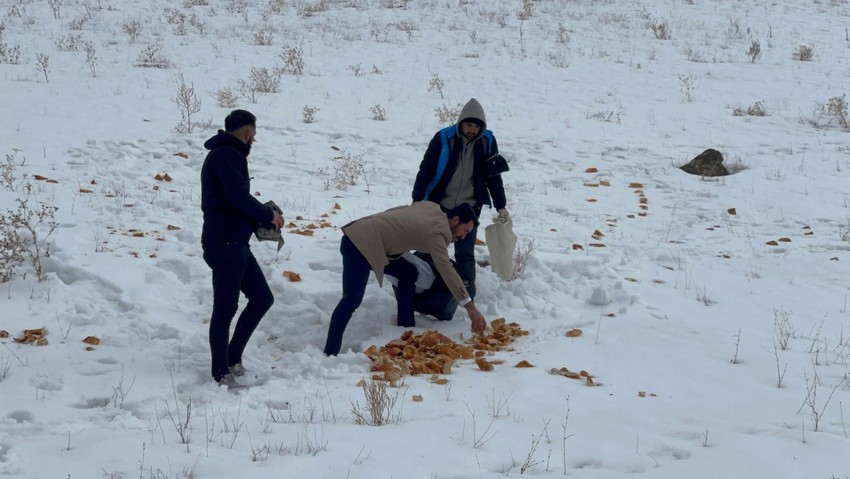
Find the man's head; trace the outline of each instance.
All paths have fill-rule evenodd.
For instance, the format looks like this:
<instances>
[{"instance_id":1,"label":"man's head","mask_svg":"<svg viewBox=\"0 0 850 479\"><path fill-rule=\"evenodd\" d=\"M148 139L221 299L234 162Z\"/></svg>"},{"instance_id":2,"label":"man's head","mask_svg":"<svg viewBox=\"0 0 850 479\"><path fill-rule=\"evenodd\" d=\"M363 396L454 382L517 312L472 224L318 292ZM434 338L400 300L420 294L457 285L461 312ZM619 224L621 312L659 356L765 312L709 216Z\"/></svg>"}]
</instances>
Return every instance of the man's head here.
<instances>
[{"instance_id":1,"label":"man's head","mask_svg":"<svg viewBox=\"0 0 850 479\"><path fill-rule=\"evenodd\" d=\"M458 133L468 140L472 140L483 134L483 132L487 127L486 117L482 106L475 98L471 98L463 107L458 117Z\"/></svg>"},{"instance_id":2,"label":"man's head","mask_svg":"<svg viewBox=\"0 0 850 479\"><path fill-rule=\"evenodd\" d=\"M254 141L256 137L256 117L250 112L246 110L237 110L232 111L225 119L225 131L250 146Z\"/></svg>"},{"instance_id":3,"label":"man's head","mask_svg":"<svg viewBox=\"0 0 850 479\"><path fill-rule=\"evenodd\" d=\"M451 209L446 212L452 236L452 242L464 239L474 228L478 226L478 220L474 210L469 204L464 203Z\"/></svg>"}]
</instances>

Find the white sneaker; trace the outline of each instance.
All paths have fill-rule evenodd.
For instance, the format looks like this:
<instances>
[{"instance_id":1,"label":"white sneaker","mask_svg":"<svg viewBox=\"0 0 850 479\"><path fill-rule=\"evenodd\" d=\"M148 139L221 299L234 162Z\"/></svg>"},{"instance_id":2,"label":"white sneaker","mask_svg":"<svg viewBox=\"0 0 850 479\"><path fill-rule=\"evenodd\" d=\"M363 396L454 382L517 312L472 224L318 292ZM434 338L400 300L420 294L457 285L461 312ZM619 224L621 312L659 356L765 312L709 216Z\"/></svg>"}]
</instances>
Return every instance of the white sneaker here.
<instances>
[{"instance_id":1,"label":"white sneaker","mask_svg":"<svg viewBox=\"0 0 850 479\"><path fill-rule=\"evenodd\" d=\"M229 372L234 376L237 377L241 377L245 375L246 371L244 367L241 362L228 367Z\"/></svg>"}]
</instances>

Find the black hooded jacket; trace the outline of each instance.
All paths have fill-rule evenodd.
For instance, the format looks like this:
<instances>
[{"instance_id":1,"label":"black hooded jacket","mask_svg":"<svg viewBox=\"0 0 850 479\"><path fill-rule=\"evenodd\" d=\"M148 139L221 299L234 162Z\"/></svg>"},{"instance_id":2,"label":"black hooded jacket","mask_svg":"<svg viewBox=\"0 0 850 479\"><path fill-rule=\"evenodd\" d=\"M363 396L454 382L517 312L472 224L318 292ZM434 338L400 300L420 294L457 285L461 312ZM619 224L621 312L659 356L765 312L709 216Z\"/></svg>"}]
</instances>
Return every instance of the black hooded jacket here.
<instances>
[{"instance_id":1,"label":"black hooded jacket","mask_svg":"<svg viewBox=\"0 0 850 479\"><path fill-rule=\"evenodd\" d=\"M201 171L201 206L204 220L201 238L202 245L206 246L227 243L247 243L251 235L258 225L269 223L273 220L273 211L250 193L250 181L247 164L247 156L250 151L250 146L220 129L217 134L206 141L204 147L209 150Z\"/></svg>"}]
</instances>

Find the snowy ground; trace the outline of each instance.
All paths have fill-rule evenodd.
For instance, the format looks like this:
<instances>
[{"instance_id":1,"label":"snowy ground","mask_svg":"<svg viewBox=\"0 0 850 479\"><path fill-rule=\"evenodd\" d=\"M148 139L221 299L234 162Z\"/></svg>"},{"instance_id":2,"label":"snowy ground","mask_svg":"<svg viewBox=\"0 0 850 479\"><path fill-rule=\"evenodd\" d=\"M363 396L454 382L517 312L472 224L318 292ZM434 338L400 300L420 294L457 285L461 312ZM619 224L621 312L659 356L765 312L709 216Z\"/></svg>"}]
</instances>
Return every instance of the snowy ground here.
<instances>
[{"instance_id":1,"label":"snowy ground","mask_svg":"<svg viewBox=\"0 0 850 479\"><path fill-rule=\"evenodd\" d=\"M116 0L0 0L0 215L54 205L56 228L38 225L44 280L26 260L0 288L0 328L11 336L0 340L0 475L16 478L210 478L214 477L455 478L518 476L705 478L729 477L850 478L850 368L850 269L850 134L841 107L850 74L847 2L660 0L269 1L120 2ZM397 422L379 428L356 424L352 408L365 402L357 382L371 374L363 350L398 337L391 289L371 281L364 302L349 326L339 358L321 355L330 314L341 294L338 227L358 217L409 202L413 180L428 141L447 122L435 109L456 109L471 97L479 99L512 170L503 176L521 251L533 250L523 273L506 283L485 267L478 270L478 304L489 320L503 316L531 334L492 358L506 361L489 374L462 360L443 386L412 376L395 390ZM281 253L271 244L251 244L277 298L245 353L256 387L233 395L210 382L206 321L211 309L210 275L200 252L199 174L206 141L231 108L216 102L228 89L259 118L259 133L250 158L252 186L263 200L273 199L300 229L328 220L312 237L288 233ZM742 171L719 180L688 175L677 168L707 148L715 148ZM188 132L175 98L181 76L202 103ZM468 335L469 321L461 311L448 325L419 317L417 332L436 328L456 340ZM365 173L343 190L327 174L343 161L365 163ZM46 346L14 343L24 329L47 327ZM561 366L593 374L598 387L548 373ZM264 72L278 91L260 94ZM761 105L766 115L732 115ZM511 367L522 359L536 365L528 370ZM291 283L282 272L295 271L303 280ZM580 337L564 337L572 327L584 330ZM102 340L88 352L87 335Z\"/></svg>"}]
</instances>

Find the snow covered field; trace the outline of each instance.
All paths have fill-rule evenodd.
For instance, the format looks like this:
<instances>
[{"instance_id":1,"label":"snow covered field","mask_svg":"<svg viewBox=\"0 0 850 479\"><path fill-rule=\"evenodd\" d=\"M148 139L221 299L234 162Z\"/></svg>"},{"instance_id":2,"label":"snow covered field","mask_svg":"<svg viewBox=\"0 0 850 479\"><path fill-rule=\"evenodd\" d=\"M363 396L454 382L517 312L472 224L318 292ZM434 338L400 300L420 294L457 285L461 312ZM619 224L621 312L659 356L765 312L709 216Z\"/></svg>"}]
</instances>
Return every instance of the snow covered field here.
<instances>
[{"instance_id":1,"label":"snow covered field","mask_svg":"<svg viewBox=\"0 0 850 479\"><path fill-rule=\"evenodd\" d=\"M124 2L116 0L0 0L0 205L2 242L17 211L34 227L40 249L18 262L0 256L0 321L9 337L0 339L0 476L15 478L364 478L631 477L710 479L725 477L845 479L850 476L850 311L850 136L845 95L850 84L849 4L840 1L570 0L217 0ZM366 404L359 381L371 377L364 349L400 337L391 288L370 281L364 302L348 326L341 356L327 358L321 352L331 312L341 294L340 226L362 216L408 203L416 171L429 140L472 96L480 101L512 171L503 175L520 251L529 254L523 272L507 283L485 267L478 269L478 304L489 321L503 316L531 333L488 359L505 361L486 373L470 361L458 361L444 386L414 375L387 391L397 400L392 423L379 427L358 424L353 410ZM258 139L249 158L253 188L262 200L274 200L299 230L325 222L312 236L289 233L279 254L272 243L251 243L277 299L245 351L255 387L233 394L210 382L207 325L212 300L209 270L201 258L200 169L204 144L234 106L258 115ZM677 169L707 148L720 150L736 174L703 179ZM469 321L461 311L450 324L418 317L416 333L436 328L451 338L469 337ZM596 386L549 373L561 367L590 372ZM25 329L47 328L46 345L16 343ZM335 179L339 165L363 166L352 186ZM180 88L200 104L181 115ZM536 367L513 368L522 359ZM483 227L495 212L484 210Z\"/></svg>"}]
</instances>

